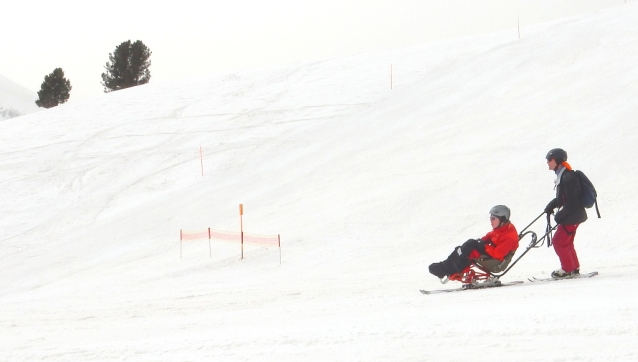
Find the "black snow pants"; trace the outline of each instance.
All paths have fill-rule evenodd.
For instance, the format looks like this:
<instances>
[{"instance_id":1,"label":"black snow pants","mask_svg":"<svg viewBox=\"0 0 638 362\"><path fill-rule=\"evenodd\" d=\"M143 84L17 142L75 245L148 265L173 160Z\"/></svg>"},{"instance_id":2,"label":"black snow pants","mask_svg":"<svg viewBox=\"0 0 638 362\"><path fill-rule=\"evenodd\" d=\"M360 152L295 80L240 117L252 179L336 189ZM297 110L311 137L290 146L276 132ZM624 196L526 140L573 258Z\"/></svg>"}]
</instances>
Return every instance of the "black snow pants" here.
<instances>
[{"instance_id":1,"label":"black snow pants","mask_svg":"<svg viewBox=\"0 0 638 362\"><path fill-rule=\"evenodd\" d=\"M469 239L460 246L455 247L454 251L450 254L446 260L436 263L430 264L429 269L430 273L440 278L461 272L471 264L469 257L470 253L474 250L476 250L481 254L485 254L485 246L483 240Z\"/></svg>"}]
</instances>

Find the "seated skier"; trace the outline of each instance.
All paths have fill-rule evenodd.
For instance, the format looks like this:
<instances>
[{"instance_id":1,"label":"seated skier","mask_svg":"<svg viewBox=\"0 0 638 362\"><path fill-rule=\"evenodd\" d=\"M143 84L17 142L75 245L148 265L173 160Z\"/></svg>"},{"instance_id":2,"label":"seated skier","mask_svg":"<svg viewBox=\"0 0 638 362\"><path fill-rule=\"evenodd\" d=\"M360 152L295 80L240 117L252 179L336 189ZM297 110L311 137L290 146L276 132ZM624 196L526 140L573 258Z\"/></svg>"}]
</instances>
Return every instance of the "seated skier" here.
<instances>
[{"instance_id":1,"label":"seated skier","mask_svg":"<svg viewBox=\"0 0 638 362\"><path fill-rule=\"evenodd\" d=\"M480 239L469 239L462 246L457 246L447 259L441 262L430 264L429 269L430 273L443 280L447 277L461 272L471 265L472 260L484 255L501 261L518 248L519 241L519 237L516 229L510 221L510 209L506 206L502 205L498 205L491 208L490 212L490 219L492 230Z\"/></svg>"}]
</instances>

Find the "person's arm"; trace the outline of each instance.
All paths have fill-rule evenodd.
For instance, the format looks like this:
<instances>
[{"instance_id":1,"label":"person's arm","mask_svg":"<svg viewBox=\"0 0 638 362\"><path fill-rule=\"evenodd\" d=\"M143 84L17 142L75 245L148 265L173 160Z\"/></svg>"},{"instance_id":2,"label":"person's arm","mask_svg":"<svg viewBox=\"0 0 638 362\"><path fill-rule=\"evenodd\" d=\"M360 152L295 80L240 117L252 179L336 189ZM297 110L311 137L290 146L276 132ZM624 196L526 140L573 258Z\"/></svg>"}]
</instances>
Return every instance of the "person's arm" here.
<instances>
[{"instance_id":1,"label":"person's arm","mask_svg":"<svg viewBox=\"0 0 638 362\"><path fill-rule=\"evenodd\" d=\"M550 214L550 215L554 213L554 209L558 207L558 200L559 199L555 198L548 203L544 210L546 212L544 213Z\"/></svg>"},{"instance_id":2,"label":"person's arm","mask_svg":"<svg viewBox=\"0 0 638 362\"><path fill-rule=\"evenodd\" d=\"M511 251L515 249L515 244L517 240L503 240L502 242L495 246L486 245L485 249L488 254L494 258L499 260L503 260Z\"/></svg>"},{"instance_id":3,"label":"person's arm","mask_svg":"<svg viewBox=\"0 0 638 362\"><path fill-rule=\"evenodd\" d=\"M482 239L485 243L485 253L495 259L502 260L512 251L516 249L518 241L518 235L510 237L503 235L500 238L498 244L493 243L491 240L492 233L490 232Z\"/></svg>"}]
</instances>

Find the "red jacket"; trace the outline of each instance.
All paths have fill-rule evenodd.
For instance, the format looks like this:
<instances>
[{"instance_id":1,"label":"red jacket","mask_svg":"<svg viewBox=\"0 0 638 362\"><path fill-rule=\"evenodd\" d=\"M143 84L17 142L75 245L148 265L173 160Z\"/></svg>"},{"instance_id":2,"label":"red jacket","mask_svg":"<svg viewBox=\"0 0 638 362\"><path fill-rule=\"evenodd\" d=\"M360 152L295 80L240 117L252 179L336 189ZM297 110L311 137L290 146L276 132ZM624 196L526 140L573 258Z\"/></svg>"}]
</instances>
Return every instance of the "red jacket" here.
<instances>
[{"instance_id":1,"label":"red jacket","mask_svg":"<svg viewBox=\"0 0 638 362\"><path fill-rule=\"evenodd\" d=\"M512 223L508 223L504 225L496 228L489 232L484 237L480 238L485 242L485 250L491 257L502 261L509 253L516 250L519 245L519 237L516 229Z\"/></svg>"}]
</instances>

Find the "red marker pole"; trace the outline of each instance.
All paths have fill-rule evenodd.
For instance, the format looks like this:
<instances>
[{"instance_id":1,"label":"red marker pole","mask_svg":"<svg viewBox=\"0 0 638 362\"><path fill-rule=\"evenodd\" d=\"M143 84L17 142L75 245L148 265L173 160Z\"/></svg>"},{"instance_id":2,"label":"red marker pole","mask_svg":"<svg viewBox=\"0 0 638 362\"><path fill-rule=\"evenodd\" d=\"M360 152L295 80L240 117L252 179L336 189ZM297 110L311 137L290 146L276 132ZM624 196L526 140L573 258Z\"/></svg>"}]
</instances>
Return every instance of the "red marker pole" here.
<instances>
[{"instance_id":1,"label":"red marker pole","mask_svg":"<svg viewBox=\"0 0 638 362\"><path fill-rule=\"evenodd\" d=\"M278 245L280 252L280 266L282 262L281 259L281 247L280 234L278 234Z\"/></svg>"},{"instance_id":2,"label":"red marker pole","mask_svg":"<svg viewBox=\"0 0 638 362\"><path fill-rule=\"evenodd\" d=\"M241 259L239 260L243 260L244 251L243 250L244 239L243 230L243 204L240 204L239 206L240 218L240 224L241 242Z\"/></svg>"}]
</instances>

